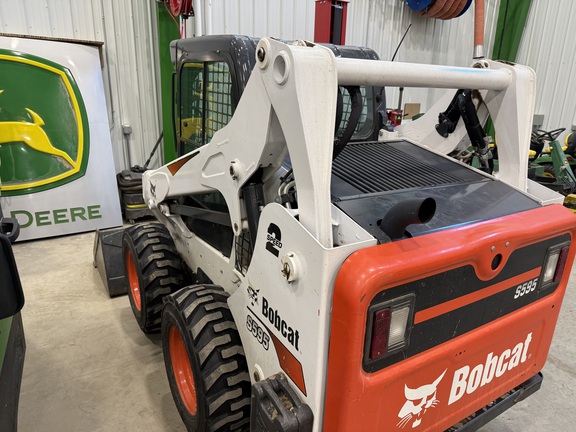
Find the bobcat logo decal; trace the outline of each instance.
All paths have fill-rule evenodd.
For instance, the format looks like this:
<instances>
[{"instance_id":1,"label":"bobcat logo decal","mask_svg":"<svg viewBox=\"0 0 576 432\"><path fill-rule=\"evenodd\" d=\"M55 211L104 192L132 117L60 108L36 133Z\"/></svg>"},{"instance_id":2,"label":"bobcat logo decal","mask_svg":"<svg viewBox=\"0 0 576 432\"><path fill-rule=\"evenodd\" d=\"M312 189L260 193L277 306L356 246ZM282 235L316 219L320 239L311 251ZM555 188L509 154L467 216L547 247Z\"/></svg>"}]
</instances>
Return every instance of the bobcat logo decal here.
<instances>
[{"instance_id":1,"label":"bobcat logo decal","mask_svg":"<svg viewBox=\"0 0 576 432\"><path fill-rule=\"evenodd\" d=\"M407 400L397 415L401 420L398 422L397 427L404 428L411 423L411 428L416 428L421 424L422 418L428 409L436 407L440 401L436 398L437 388L439 384L446 372L446 370L431 384L424 385L416 389L411 389L405 385L405 396Z\"/></svg>"}]
</instances>

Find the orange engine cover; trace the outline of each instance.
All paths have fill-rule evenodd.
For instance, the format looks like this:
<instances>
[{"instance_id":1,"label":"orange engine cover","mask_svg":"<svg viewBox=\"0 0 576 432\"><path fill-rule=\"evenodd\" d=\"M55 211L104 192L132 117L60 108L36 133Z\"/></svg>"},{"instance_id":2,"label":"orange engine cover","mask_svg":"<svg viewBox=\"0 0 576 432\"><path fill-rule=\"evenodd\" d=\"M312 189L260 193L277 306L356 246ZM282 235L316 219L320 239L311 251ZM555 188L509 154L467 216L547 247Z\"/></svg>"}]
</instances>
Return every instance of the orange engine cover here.
<instances>
[{"instance_id":1,"label":"orange engine cover","mask_svg":"<svg viewBox=\"0 0 576 432\"><path fill-rule=\"evenodd\" d=\"M569 244L576 231L576 216L557 204L492 220L464 226L360 250L351 255L342 266L335 283L331 328L324 431L443 431L538 373L545 363L574 256L574 246L570 247L564 274L559 283L543 286L539 281L547 251L559 244ZM366 361L368 308L379 301L387 301L406 294L415 296L409 347L374 364ZM535 287L520 296L518 288L527 282Z\"/></svg>"}]
</instances>

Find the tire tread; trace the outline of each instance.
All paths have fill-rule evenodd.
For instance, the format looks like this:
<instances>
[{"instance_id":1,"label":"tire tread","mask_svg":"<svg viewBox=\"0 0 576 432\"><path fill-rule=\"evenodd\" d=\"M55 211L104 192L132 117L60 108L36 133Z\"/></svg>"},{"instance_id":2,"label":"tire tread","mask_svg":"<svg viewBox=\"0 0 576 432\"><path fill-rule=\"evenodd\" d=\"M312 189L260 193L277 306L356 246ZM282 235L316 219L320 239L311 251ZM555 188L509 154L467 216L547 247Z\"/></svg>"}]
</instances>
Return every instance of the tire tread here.
<instances>
[{"instance_id":1,"label":"tire tread","mask_svg":"<svg viewBox=\"0 0 576 432\"><path fill-rule=\"evenodd\" d=\"M245 356L238 331L227 303L228 294L221 287L210 285L198 285L184 288L178 292L166 297L163 314L162 328L165 360L174 399L188 430L202 432L215 431L227 431L240 432L249 430L251 384ZM173 382L169 352L165 343L170 326L174 324L175 314L179 330L187 332L183 337L189 353L195 353L193 363L198 365L201 384L200 388L196 389L199 407L202 403L205 416L203 424L192 426L187 419L187 413L180 400L176 385Z\"/></svg>"},{"instance_id":2,"label":"tire tread","mask_svg":"<svg viewBox=\"0 0 576 432\"><path fill-rule=\"evenodd\" d=\"M184 274L182 261L177 251L171 236L166 227L159 223L145 223L130 227L125 232L125 242L131 243L136 255L132 258L138 262L137 266L139 270L140 292L142 303L141 311L136 310L129 291L133 311L142 330L146 333L156 333L160 331L161 314L163 298L181 288L184 282Z\"/></svg>"}]
</instances>

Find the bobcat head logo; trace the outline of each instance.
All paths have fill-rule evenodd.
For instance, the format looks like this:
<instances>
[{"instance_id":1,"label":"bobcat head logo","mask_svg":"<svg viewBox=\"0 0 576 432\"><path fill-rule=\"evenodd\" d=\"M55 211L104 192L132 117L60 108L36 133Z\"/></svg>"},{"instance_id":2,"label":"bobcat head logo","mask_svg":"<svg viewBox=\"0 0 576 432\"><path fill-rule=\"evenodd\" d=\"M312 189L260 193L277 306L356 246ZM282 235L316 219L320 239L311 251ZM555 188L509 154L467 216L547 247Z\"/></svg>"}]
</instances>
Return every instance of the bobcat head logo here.
<instances>
[{"instance_id":1,"label":"bobcat head logo","mask_svg":"<svg viewBox=\"0 0 576 432\"><path fill-rule=\"evenodd\" d=\"M412 428L416 428L421 424L422 418L428 409L438 406L439 401L436 397L437 389L438 385L446 373L446 369L432 384L428 384L415 389L411 389L405 385L405 396L407 400L397 415L401 419L396 426L402 428L406 427L410 422Z\"/></svg>"},{"instance_id":2,"label":"bobcat head logo","mask_svg":"<svg viewBox=\"0 0 576 432\"><path fill-rule=\"evenodd\" d=\"M260 290L259 289L255 290L250 286L249 285L247 289L249 298L250 298L251 304L253 306L256 304L258 304L258 294Z\"/></svg>"}]
</instances>

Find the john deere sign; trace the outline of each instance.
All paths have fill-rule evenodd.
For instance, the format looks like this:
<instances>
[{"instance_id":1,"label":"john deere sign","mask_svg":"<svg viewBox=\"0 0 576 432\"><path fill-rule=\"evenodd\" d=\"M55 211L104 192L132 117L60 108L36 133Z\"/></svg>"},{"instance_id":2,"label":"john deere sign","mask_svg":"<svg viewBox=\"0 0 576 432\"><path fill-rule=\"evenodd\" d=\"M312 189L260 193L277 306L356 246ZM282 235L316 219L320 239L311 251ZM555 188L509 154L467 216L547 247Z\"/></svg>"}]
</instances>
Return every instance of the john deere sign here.
<instances>
[{"instance_id":1,"label":"john deere sign","mask_svg":"<svg viewBox=\"0 0 576 432\"><path fill-rule=\"evenodd\" d=\"M102 66L98 43L0 36L0 177L1 201L5 216L17 218L21 228L20 241L116 226L122 223L117 191L108 117L102 78Z\"/></svg>"},{"instance_id":2,"label":"john deere sign","mask_svg":"<svg viewBox=\"0 0 576 432\"><path fill-rule=\"evenodd\" d=\"M2 195L7 196L26 194L57 187L81 177L85 174L89 150L89 131L84 104L73 76L67 68L42 58L17 52L0 49L0 158L3 162L2 170L0 174L2 182Z\"/></svg>"}]
</instances>

